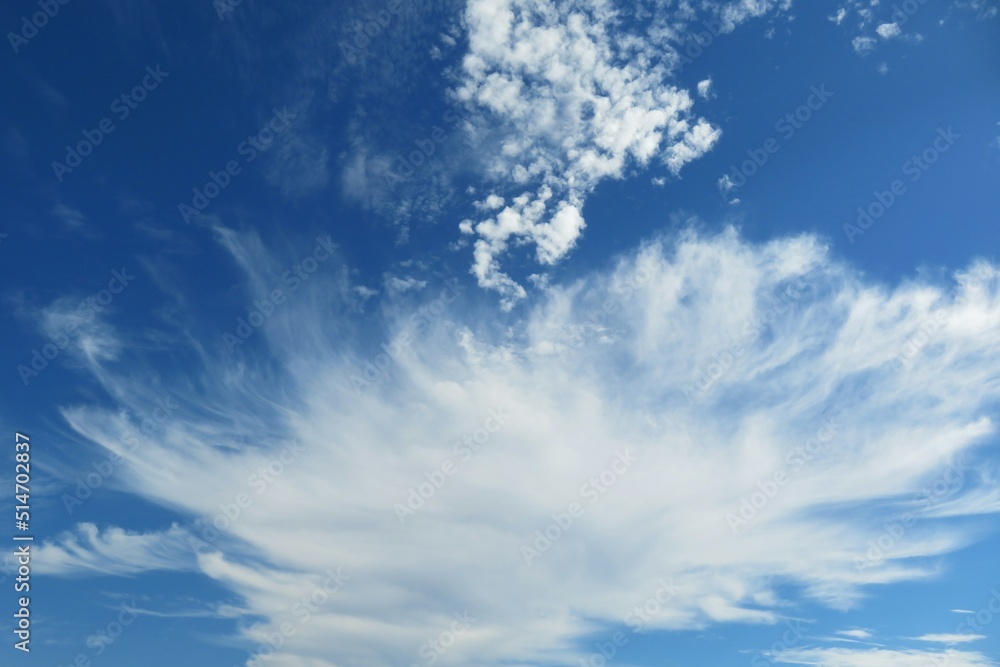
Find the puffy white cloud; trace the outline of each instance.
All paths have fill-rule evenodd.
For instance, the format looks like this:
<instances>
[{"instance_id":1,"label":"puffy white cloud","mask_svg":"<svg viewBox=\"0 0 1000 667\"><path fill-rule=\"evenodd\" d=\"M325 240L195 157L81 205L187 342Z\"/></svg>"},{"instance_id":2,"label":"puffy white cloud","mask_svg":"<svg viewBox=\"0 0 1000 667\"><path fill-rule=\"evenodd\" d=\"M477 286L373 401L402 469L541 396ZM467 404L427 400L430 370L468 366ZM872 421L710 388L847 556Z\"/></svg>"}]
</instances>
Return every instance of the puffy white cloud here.
<instances>
[{"instance_id":1,"label":"puffy white cloud","mask_svg":"<svg viewBox=\"0 0 1000 667\"><path fill-rule=\"evenodd\" d=\"M171 352L176 376L154 374L140 344L93 362L93 372L117 404L69 406L64 414L76 434L126 459L116 475L125 491L179 513L180 527L142 536L86 526L43 547L36 556L39 572L138 571L151 568L193 569L231 589L244 600L242 614L261 619L236 630L249 646L287 621L291 606L338 567L350 578L298 631L280 658L292 665L408 664L465 610L476 619L440 660L441 664L575 663L581 656L577 640L604 623L630 623L630 611L655 595L663 578L678 589L644 627L654 629L696 628L719 622L773 623L803 596L841 609L856 604L869 586L931 575L935 560L976 537L975 516L933 518L925 494L956 460L965 464L943 501L990 494L997 480L979 451L996 440L989 414L1000 389L1000 279L996 267L980 261L945 286L914 280L892 287L870 284L808 235L753 245L731 230L711 238L691 233L646 244L610 269L561 285L539 279L540 298L520 317L482 318L474 290L429 284L431 304L416 313L393 305L383 334L353 330L342 317L353 289L342 270L319 271L232 356L224 354L218 332L185 331ZM964 667L991 664L975 653L813 649L781 654L787 664L920 665L935 654ZM255 239L228 232L219 236L248 273L249 301L269 286L270 267L286 266ZM169 390L181 407L135 451L123 451L119 435L161 390ZM864 561L871 541L904 511L915 512L918 519L874 562ZM926 323L947 321L925 340ZM573 501L584 511L567 524ZM786 481L769 489L779 471Z\"/></svg>"},{"instance_id":2,"label":"puffy white cloud","mask_svg":"<svg viewBox=\"0 0 1000 667\"><path fill-rule=\"evenodd\" d=\"M866 55L874 49L876 43L875 39L867 36L860 36L852 39L852 46L855 52L861 55Z\"/></svg>"},{"instance_id":3,"label":"puffy white cloud","mask_svg":"<svg viewBox=\"0 0 1000 667\"><path fill-rule=\"evenodd\" d=\"M455 96L477 114L468 128L483 144L496 146L483 167L488 180L501 192L513 192L513 203L486 219L463 221L462 231L477 236L473 271L482 286L500 291L507 309L526 293L500 266L500 259L511 243L535 243L539 263L554 264L573 249L586 226L582 213L585 197L602 179L622 177L630 164L645 165L658 154L673 174L712 148L721 131L692 113L693 102L688 92L666 83L676 58L640 35L618 35L623 28L611 4L597 0L582 3L559 0L470 0L465 13L469 44ZM759 3L740 3L722 11L727 26L757 11Z\"/></svg>"},{"instance_id":4,"label":"puffy white cloud","mask_svg":"<svg viewBox=\"0 0 1000 667\"><path fill-rule=\"evenodd\" d=\"M787 10L793 5L792 0L734 0L729 2L708 2L703 4L715 12L722 19L724 31L733 31L737 25L750 19L759 17L774 9Z\"/></svg>"},{"instance_id":5,"label":"puffy white cloud","mask_svg":"<svg viewBox=\"0 0 1000 667\"><path fill-rule=\"evenodd\" d=\"M896 23L884 23L877 26L876 31L879 36L884 39L889 39L900 36L902 32L899 25Z\"/></svg>"},{"instance_id":6,"label":"puffy white cloud","mask_svg":"<svg viewBox=\"0 0 1000 667\"><path fill-rule=\"evenodd\" d=\"M839 26L854 11L857 15L859 20L848 28L856 35L852 38L852 47L858 55L865 56L872 52L878 44L879 40L890 40L895 39L916 45L923 41L923 35L916 33L903 33L903 27L916 10L924 5L915 5L904 11L897 5L863 0L847 0L846 4L838 10L836 14L827 18ZM883 74L888 71L888 65L883 63L878 66L878 71ZM953 7L962 8L962 3L955 3Z\"/></svg>"}]
</instances>

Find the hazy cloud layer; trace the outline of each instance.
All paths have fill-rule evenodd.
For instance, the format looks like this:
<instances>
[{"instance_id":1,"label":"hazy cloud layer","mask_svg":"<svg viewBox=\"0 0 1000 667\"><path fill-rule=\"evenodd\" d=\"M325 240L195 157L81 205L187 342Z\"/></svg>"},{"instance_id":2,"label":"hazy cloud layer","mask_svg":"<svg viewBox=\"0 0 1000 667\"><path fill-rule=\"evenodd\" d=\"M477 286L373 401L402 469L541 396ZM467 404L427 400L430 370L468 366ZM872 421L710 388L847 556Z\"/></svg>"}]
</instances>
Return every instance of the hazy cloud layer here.
<instances>
[{"instance_id":1,"label":"hazy cloud layer","mask_svg":"<svg viewBox=\"0 0 1000 667\"><path fill-rule=\"evenodd\" d=\"M998 511L996 474L980 453L995 444L993 421L1000 376L1000 290L997 267L978 261L943 286L917 280L894 286L874 285L832 256L815 237L801 236L753 246L732 229L714 237L691 233L651 242L575 284L547 286L524 314L493 329L472 286L432 281L393 293L376 331L351 331L344 323L357 292L336 256L230 355L219 331L176 333L174 352L198 361L192 375L152 373L141 344L83 360L116 401L116 406L68 405L63 414L80 437L126 459L115 478L125 491L178 512L178 524L146 535L85 524L38 549L37 568L54 573L170 569L198 571L242 595L246 620L238 629L250 648L288 619L294 603L339 569L349 578L301 625L279 664L392 666L422 661L417 652L466 612L475 619L440 659L441 664L577 662L580 637L606 623L639 623L630 613L669 581L677 590L641 627L667 629L702 627L718 622L776 623L804 598L842 609L857 603L868 585L934 575L934 559L974 540L983 514ZM260 299L288 258L273 257L260 239L220 229L218 238L247 273L247 300ZM784 655L790 664L909 665L938 652L814 649ZM165 391L181 406L134 449L123 446L123 436ZM951 665L989 665L973 652L947 651Z\"/></svg>"}]
</instances>

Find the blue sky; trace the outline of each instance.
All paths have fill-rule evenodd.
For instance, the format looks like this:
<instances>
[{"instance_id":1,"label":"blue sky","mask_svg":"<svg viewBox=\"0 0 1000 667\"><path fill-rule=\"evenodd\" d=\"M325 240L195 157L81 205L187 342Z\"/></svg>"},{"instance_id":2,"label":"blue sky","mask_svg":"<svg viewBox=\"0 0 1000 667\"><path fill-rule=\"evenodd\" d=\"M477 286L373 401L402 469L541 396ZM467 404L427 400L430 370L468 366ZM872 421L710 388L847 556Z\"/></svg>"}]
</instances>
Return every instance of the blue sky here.
<instances>
[{"instance_id":1,"label":"blue sky","mask_svg":"<svg viewBox=\"0 0 1000 667\"><path fill-rule=\"evenodd\" d=\"M31 653L15 650L12 615L18 604L10 557L0 563L4 663L39 665L622 665L988 666L1000 664L997 433L1000 373L1000 305L995 224L1000 205L1000 7L991 0L686 1L470 0L157 2L22 0L5 4L1 110L0 307L5 316L0 421L7 436L4 479L14 479L14 432L31 435ZM14 494L0 497L13 535Z\"/></svg>"}]
</instances>

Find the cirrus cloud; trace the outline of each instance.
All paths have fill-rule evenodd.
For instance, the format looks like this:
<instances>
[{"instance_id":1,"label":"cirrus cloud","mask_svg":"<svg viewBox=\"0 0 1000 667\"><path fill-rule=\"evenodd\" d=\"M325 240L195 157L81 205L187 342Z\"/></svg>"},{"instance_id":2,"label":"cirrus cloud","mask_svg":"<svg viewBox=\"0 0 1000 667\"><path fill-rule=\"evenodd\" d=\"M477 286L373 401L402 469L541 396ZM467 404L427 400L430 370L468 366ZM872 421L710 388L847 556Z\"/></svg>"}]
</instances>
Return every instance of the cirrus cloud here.
<instances>
[{"instance_id":1,"label":"cirrus cloud","mask_svg":"<svg viewBox=\"0 0 1000 667\"><path fill-rule=\"evenodd\" d=\"M177 526L140 534L86 526L45 544L36 555L39 572L90 572L104 560L122 574L164 568L198 572L241 595L243 617L259 619L236 630L248 645L280 626L294 602L330 568L341 568L351 580L301 627L280 658L290 665L410 664L423 643L448 628L453 614L467 611L478 620L441 659L442 664L572 663L586 655L579 643L590 631L621 622L668 577L678 590L645 627L648 631L699 628L722 622L776 623L804 599L843 609L861 603L869 586L935 575L934 560L974 540L981 504L955 500L991 494L996 479L980 452L995 443L994 415L1000 386L1000 277L996 266L977 261L944 286L916 280L893 286L874 284L834 257L820 240L807 234L753 245L731 229L713 236L691 232L651 241L606 269L569 284L547 284L527 312L494 329L469 290L424 317L406 345L396 336L412 324L417 294L437 295L438 283L398 293L383 304L383 323L376 332L349 331L339 318L352 291L347 270L316 274L233 358L222 353L218 332L185 333L200 372L161 379L182 407L135 452L122 451L119 436L152 393L141 345L114 358L93 357L87 362L116 405L67 406L63 415L80 438L122 455L121 490L177 513ZM908 665L938 654L966 667L991 664L974 652L810 649L781 654L790 664ZM836 423L836 434L807 464L797 465L748 525L735 533L728 517L812 437L824 419ZM257 239L229 231L218 236L247 273L248 298L257 298L270 268L288 265ZM966 471L944 518L916 500L957 459ZM878 563L857 568L873 539L904 510L922 516ZM948 323L914 353L910 345L924 324L944 312ZM620 451L640 462L612 484L603 476ZM507 416L485 441L477 433L492 413ZM574 501L585 509L570 525L553 531ZM240 496L248 497L235 518L219 521ZM402 523L396 507L420 504ZM290 441L303 450L289 461L283 454ZM370 361L379 378L364 373Z\"/></svg>"}]
</instances>

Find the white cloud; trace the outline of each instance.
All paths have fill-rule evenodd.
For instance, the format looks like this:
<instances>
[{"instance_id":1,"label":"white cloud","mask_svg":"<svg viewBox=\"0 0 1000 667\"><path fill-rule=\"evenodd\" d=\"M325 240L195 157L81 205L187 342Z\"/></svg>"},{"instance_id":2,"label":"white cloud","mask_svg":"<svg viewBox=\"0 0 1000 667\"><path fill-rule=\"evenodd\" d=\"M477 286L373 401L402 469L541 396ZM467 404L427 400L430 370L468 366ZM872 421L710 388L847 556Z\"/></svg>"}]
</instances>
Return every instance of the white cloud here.
<instances>
[{"instance_id":1,"label":"white cloud","mask_svg":"<svg viewBox=\"0 0 1000 667\"><path fill-rule=\"evenodd\" d=\"M525 290L501 268L501 258L512 243L533 243L541 264L555 264L575 247L586 225L582 213L584 199L602 179L622 177L630 165L645 165L658 155L675 175L688 163L711 149L721 131L692 113L693 102L688 92L666 83L671 67L655 56L653 44L637 36L613 35L622 28L612 7L605 2L573 3L563 0L470 0L465 13L469 45L456 95L473 113L486 114L472 122L472 132L500 147L483 166L497 190L513 193L513 203L487 219L463 221L462 231L476 236L473 272L482 286L500 291L506 309L525 296ZM757 10L752 2L720 9L726 26Z\"/></svg>"},{"instance_id":2,"label":"white cloud","mask_svg":"<svg viewBox=\"0 0 1000 667\"><path fill-rule=\"evenodd\" d=\"M265 155L269 165L266 177L268 183L278 188L286 198L297 199L320 191L327 185L330 176L328 151L317 137L297 129L288 129L281 133L277 134L273 145Z\"/></svg>"},{"instance_id":3,"label":"white cloud","mask_svg":"<svg viewBox=\"0 0 1000 667\"><path fill-rule=\"evenodd\" d=\"M739 24L749 19L759 17L776 8L782 11L788 10L793 5L792 0L734 0L727 2L709 2L704 4L717 13L722 21L724 31L732 31Z\"/></svg>"},{"instance_id":4,"label":"white cloud","mask_svg":"<svg viewBox=\"0 0 1000 667\"><path fill-rule=\"evenodd\" d=\"M712 79L709 78L701 81L697 84L697 89L699 96L705 99L709 99L711 92L712 83Z\"/></svg>"},{"instance_id":5,"label":"white cloud","mask_svg":"<svg viewBox=\"0 0 1000 667\"><path fill-rule=\"evenodd\" d=\"M872 637L871 631L863 629L851 629L838 631L837 630L836 634L856 639L868 639Z\"/></svg>"},{"instance_id":6,"label":"white cloud","mask_svg":"<svg viewBox=\"0 0 1000 667\"><path fill-rule=\"evenodd\" d=\"M974 11L977 15L977 20L986 20L996 18L1000 13L1000 9L989 0L970 0L968 1L956 0L954 6L960 9Z\"/></svg>"},{"instance_id":7,"label":"white cloud","mask_svg":"<svg viewBox=\"0 0 1000 667\"><path fill-rule=\"evenodd\" d=\"M807 649L789 649L776 654L777 663L831 667L927 667L931 665L948 665L948 667L993 667L996 663L980 653L950 650L939 652L912 650L824 648L811 648Z\"/></svg>"},{"instance_id":8,"label":"white cloud","mask_svg":"<svg viewBox=\"0 0 1000 667\"><path fill-rule=\"evenodd\" d=\"M948 644L954 644L978 641L986 638L985 635L975 634L966 634L945 633L941 634L927 634L917 637L910 638L917 641Z\"/></svg>"},{"instance_id":9,"label":"white cloud","mask_svg":"<svg viewBox=\"0 0 1000 667\"><path fill-rule=\"evenodd\" d=\"M860 36L852 39L852 46L855 52L861 55L866 55L874 49L876 42L877 41L873 38L865 36Z\"/></svg>"},{"instance_id":10,"label":"white cloud","mask_svg":"<svg viewBox=\"0 0 1000 667\"><path fill-rule=\"evenodd\" d=\"M245 599L241 612L263 620L237 630L247 643L280 626L293 603L329 568L341 567L352 579L298 631L282 657L291 664L410 664L421 644L447 628L452 614L468 609L478 620L441 661L448 664L577 663L580 639L607 623L619 623L670 577L679 589L649 628L700 628L719 622L773 623L803 597L842 609L857 603L867 587L931 575L936 561L979 535L968 521L922 518L875 565L858 569L871 540L956 458L985 467L978 450L996 440L988 409L996 403L1000 358L1000 279L994 266L980 262L944 287L915 280L893 287L870 284L809 235L752 245L730 230L711 238L690 232L644 245L609 269L565 285L538 279L539 299L520 317L484 318L474 290L442 292L441 301L415 313L386 304L384 338L349 328L342 316L353 289L342 270L320 270L255 332L254 345L227 357L217 331L184 330L170 358L191 360L164 371L136 343L112 359L94 361L93 374L117 404L72 406L63 411L75 434L127 459L116 475L125 491L201 522L139 536L85 526L42 547L35 562L39 572L196 570ZM796 653L801 664L913 666L933 655L948 656L953 667L983 667L989 663L973 652L815 650ZM270 286L271 268L288 266L256 239L230 233L219 236L248 273L248 302ZM181 406L134 454L123 452L119 435L162 389ZM790 480L735 534L728 519L765 479L788 467ZM522 551L574 500L587 510L529 565ZM638 463L591 504L580 489L628 448ZM252 500L194 560L182 531L199 537L243 493ZM813 438L824 417L836 423L836 436L809 463L789 468L787 455ZM944 311L948 324L902 366L894 363L923 324ZM968 474L951 498L990 490L997 476ZM445 480L422 489L422 505L401 524L396 507L432 479ZM274 466L272 482L250 484L255 471ZM495 432L486 431L491 410L509 416ZM275 464L292 442L303 452ZM415 326L406 345L394 335ZM446 460L458 470L440 479ZM737 341L743 351L726 359Z\"/></svg>"},{"instance_id":11,"label":"white cloud","mask_svg":"<svg viewBox=\"0 0 1000 667\"><path fill-rule=\"evenodd\" d=\"M404 293L411 290L419 290L427 286L427 281L417 279L411 276L402 277L386 274L384 277L384 284L390 293Z\"/></svg>"},{"instance_id":12,"label":"white cloud","mask_svg":"<svg viewBox=\"0 0 1000 667\"><path fill-rule=\"evenodd\" d=\"M897 23L884 23L877 26L876 31L879 36L884 39L889 39L900 36L902 31Z\"/></svg>"},{"instance_id":13,"label":"white cloud","mask_svg":"<svg viewBox=\"0 0 1000 667\"><path fill-rule=\"evenodd\" d=\"M64 348L72 357L82 359L85 364L91 361L105 361L115 359L120 351L123 344L112 327L106 323L107 312L113 305L113 294L107 289L84 298L76 297L62 297L31 315L36 319L39 331L62 350Z\"/></svg>"},{"instance_id":14,"label":"white cloud","mask_svg":"<svg viewBox=\"0 0 1000 667\"><path fill-rule=\"evenodd\" d=\"M904 34L902 27L906 20L904 15L902 23L897 21L901 13L898 6L877 2L867 4L859 0L848 0L847 4L839 10L837 14L828 18L839 26L851 11L856 11L860 19L853 30L856 36L852 40L852 46L856 53L863 56L867 55L875 49L879 40L898 40L913 44L920 44L924 38L920 33ZM889 69L885 63L879 65L878 71L884 75Z\"/></svg>"}]
</instances>

